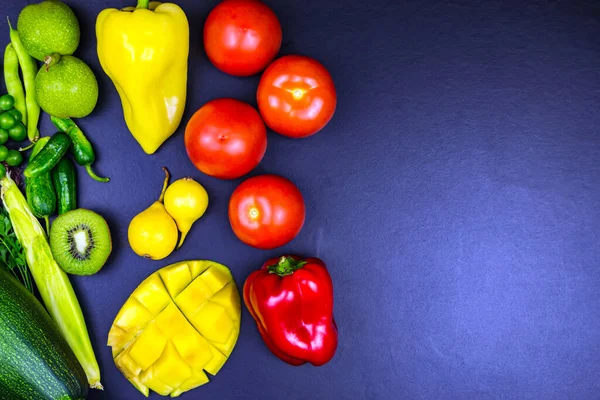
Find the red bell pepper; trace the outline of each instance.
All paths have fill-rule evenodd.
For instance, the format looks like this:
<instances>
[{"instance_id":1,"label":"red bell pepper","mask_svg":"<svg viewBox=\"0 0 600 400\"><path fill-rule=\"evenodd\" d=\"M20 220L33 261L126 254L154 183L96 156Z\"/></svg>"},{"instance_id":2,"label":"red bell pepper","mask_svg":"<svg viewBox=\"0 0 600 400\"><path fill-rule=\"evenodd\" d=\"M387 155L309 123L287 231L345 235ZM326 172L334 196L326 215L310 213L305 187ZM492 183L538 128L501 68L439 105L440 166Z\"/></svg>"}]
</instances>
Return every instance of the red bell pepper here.
<instances>
[{"instance_id":1,"label":"red bell pepper","mask_svg":"<svg viewBox=\"0 0 600 400\"><path fill-rule=\"evenodd\" d=\"M266 345L273 354L289 364L297 366L308 362L316 366L323 365L332 359L336 350L338 341L336 324L333 315L333 285L329 274L323 261L316 258L301 259L295 256L285 256L278 259L271 259L264 264L261 269L250 274L244 285L243 295L245 304L257 324L259 331Z\"/></svg>"}]
</instances>

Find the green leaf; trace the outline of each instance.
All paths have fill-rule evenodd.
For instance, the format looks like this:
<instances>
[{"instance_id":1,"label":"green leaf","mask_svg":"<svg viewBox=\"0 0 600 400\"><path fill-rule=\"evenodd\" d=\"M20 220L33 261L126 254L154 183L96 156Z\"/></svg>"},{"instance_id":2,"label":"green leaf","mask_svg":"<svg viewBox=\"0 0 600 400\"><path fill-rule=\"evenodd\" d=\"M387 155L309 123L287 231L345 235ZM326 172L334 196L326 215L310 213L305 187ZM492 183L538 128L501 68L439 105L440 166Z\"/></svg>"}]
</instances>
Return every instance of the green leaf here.
<instances>
[{"instance_id":1,"label":"green leaf","mask_svg":"<svg viewBox=\"0 0 600 400\"><path fill-rule=\"evenodd\" d=\"M25 286L29 291L33 292L32 280L23 249L15 234L9 217L6 211L2 208L0 211L0 266L10 271L22 281Z\"/></svg>"}]
</instances>

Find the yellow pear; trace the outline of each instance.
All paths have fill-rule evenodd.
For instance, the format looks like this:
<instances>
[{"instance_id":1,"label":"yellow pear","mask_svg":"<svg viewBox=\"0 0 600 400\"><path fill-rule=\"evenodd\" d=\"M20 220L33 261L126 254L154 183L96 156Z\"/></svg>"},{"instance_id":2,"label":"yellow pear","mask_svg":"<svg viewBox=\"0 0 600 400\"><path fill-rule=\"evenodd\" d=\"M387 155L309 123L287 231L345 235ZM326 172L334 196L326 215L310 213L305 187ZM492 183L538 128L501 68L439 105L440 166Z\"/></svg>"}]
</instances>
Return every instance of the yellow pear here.
<instances>
[{"instance_id":1,"label":"yellow pear","mask_svg":"<svg viewBox=\"0 0 600 400\"><path fill-rule=\"evenodd\" d=\"M177 243L178 233L177 225L171 216L167 212L163 203L164 195L168 185L170 175L167 169L163 167L166 175L161 193L159 199L148 208L133 218L129 224L128 233L128 239L131 247L134 252L139 255L149 259L158 260L165 258L174 250Z\"/></svg>"},{"instance_id":2,"label":"yellow pear","mask_svg":"<svg viewBox=\"0 0 600 400\"><path fill-rule=\"evenodd\" d=\"M167 188L164 198L164 205L167 211L174 219L181 234L181 238L177 247L181 247L187 234L190 230L194 222L200 218L205 212L208 206L209 199L207 192L203 186L191 178L187 177L174 182Z\"/></svg>"}]
</instances>

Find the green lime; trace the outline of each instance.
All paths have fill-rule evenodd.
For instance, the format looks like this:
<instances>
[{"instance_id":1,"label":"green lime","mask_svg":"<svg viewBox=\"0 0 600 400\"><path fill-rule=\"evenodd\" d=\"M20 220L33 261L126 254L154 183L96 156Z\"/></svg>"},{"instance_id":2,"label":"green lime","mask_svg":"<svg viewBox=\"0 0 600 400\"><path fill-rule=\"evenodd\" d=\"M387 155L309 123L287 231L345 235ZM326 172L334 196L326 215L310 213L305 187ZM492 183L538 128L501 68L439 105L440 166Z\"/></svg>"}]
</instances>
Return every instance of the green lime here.
<instances>
[{"instance_id":1,"label":"green lime","mask_svg":"<svg viewBox=\"0 0 600 400\"><path fill-rule=\"evenodd\" d=\"M18 122L22 122L23 117L22 113L18 110L14 108L13 109L9 111L15 118L16 121Z\"/></svg>"},{"instance_id":2,"label":"green lime","mask_svg":"<svg viewBox=\"0 0 600 400\"><path fill-rule=\"evenodd\" d=\"M9 137L9 135L7 131L3 129L0 129L0 145L5 143L8 141Z\"/></svg>"},{"instance_id":3,"label":"green lime","mask_svg":"<svg viewBox=\"0 0 600 400\"><path fill-rule=\"evenodd\" d=\"M0 96L0 108L5 111L11 110L14 106L14 99L11 95L7 94Z\"/></svg>"},{"instance_id":4,"label":"green lime","mask_svg":"<svg viewBox=\"0 0 600 400\"><path fill-rule=\"evenodd\" d=\"M27 132L25 127L22 123L18 122L13 128L9 129L8 133L10 138L14 141L19 142L24 140L27 136Z\"/></svg>"},{"instance_id":5,"label":"green lime","mask_svg":"<svg viewBox=\"0 0 600 400\"><path fill-rule=\"evenodd\" d=\"M6 130L10 129L16 124L16 120L14 116L9 112L3 112L0 116L0 128Z\"/></svg>"},{"instance_id":6,"label":"green lime","mask_svg":"<svg viewBox=\"0 0 600 400\"><path fill-rule=\"evenodd\" d=\"M2 164L0 164L0 179L4 178L6 174L6 169L4 165Z\"/></svg>"},{"instance_id":7,"label":"green lime","mask_svg":"<svg viewBox=\"0 0 600 400\"><path fill-rule=\"evenodd\" d=\"M12 150L8 150L8 154L6 158L6 163L10 166L15 167L21 164L23 160L23 156L22 155L19 151L11 149Z\"/></svg>"},{"instance_id":8,"label":"green lime","mask_svg":"<svg viewBox=\"0 0 600 400\"><path fill-rule=\"evenodd\" d=\"M5 161L8 155L8 150L6 146L2 145L0 145L0 162L1 162Z\"/></svg>"}]
</instances>

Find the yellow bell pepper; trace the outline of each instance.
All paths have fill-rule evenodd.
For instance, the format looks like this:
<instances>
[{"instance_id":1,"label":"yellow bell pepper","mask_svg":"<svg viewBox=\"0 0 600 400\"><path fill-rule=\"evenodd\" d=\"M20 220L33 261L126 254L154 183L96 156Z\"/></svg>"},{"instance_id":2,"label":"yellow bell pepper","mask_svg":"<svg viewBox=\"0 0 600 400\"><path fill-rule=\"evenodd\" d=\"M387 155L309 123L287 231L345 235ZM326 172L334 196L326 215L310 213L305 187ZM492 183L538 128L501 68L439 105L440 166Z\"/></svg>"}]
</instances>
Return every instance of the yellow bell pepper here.
<instances>
[{"instance_id":1,"label":"yellow bell pepper","mask_svg":"<svg viewBox=\"0 0 600 400\"><path fill-rule=\"evenodd\" d=\"M120 96L127 127L146 153L153 154L175 131L181 122L186 100L188 59L189 49L189 27L187 17L181 8L175 4L138 0L137 8L129 7L119 10L112 8L103 10L98 16L96 23L97 49L100 64L115 86Z\"/></svg>"}]
</instances>

